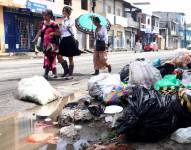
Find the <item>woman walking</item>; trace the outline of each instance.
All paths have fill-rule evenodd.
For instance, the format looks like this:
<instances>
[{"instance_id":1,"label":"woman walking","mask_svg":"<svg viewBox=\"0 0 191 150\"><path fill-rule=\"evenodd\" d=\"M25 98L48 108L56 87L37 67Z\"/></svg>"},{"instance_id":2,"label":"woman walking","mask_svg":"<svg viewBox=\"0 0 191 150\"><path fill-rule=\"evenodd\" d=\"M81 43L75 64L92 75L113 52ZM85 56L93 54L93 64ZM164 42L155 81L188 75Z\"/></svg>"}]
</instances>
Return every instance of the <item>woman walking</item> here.
<instances>
[{"instance_id":1,"label":"woman walking","mask_svg":"<svg viewBox=\"0 0 191 150\"><path fill-rule=\"evenodd\" d=\"M63 15L64 19L61 26L60 30L61 36L61 41L59 46L59 50L58 59L59 63L62 65L64 72L65 73L61 76L64 77L67 79L72 79L73 77L74 63L73 56L77 56L80 55L80 52L77 45L76 46L75 39L74 28L75 22L70 17L72 10L70 7L66 6L63 9ZM67 61L63 59L63 55L64 56L68 57L69 61L69 67Z\"/></svg>"},{"instance_id":2,"label":"woman walking","mask_svg":"<svg viewBox=\"0 0 191 150\"><path fill-rule=\"evenodd\" d=\"M56 58L58 50L58 46L59 42L58 37L60 33L59 32L59 28L57 24L52 20L53 18L53 14L51 10L48 9L43 12L43 17L44 21L42 22L41 27L33 41L33 42L37 41L37 40L40 36L43 43L44 61L44 66L43 66L45 70L44 76L47 80L48 76L48 74L50 70L51 70L54 76L54 78L57 78L56 62Z\"/></svg>"},{"instance_id":3,"label":"woman walking","mask_svg":"<svg viewBox=\"0 0 191 150\"><path fill-rule=\"evenodd\" d=\"M95 72L91 75L97 75L99 74L99 70L101 69L105 69L106 66L108 69L109 74L111 71L111 65L107 63L107 52L106 52L108 41L107 29L99 23L101 22L99 18L97 17L93 17L93 22L96 27L95 33L94 37L95 35L95 46L93 58Z\"/></svg>"}]
</instances>

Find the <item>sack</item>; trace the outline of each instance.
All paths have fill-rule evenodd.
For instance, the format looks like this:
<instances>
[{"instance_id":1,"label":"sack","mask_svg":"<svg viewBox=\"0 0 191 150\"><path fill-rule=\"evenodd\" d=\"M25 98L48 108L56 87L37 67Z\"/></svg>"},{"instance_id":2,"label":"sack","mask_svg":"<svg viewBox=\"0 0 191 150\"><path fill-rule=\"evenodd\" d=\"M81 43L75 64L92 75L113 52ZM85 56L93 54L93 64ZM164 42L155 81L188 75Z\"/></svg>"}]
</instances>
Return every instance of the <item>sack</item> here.
<instances>
[{"instance_id":1,"label":"sack","mask_svg":"<svg viewBox=\"0 0 191 150\"><path fill-rule=\"evenodd\" d=\"M96 51L105 51L106 48L105 41L97 40L96 41Z\"/></svg>"},{"instance_id":2,"label":"sack","mask_svg":"<svg viewBox=\"0 0 191 150\"><path fill-rule=\"evenodd\" d=\"M18 84L18 98L22 100L33 102L37 103L41 105L44 105L48 103L58 99L62 97L62 95L54 88L50 85L50 84L44 77L40 76L36 76L29 78L25 78L21 80L20 81Z\"/></svg>"}]
</instances>

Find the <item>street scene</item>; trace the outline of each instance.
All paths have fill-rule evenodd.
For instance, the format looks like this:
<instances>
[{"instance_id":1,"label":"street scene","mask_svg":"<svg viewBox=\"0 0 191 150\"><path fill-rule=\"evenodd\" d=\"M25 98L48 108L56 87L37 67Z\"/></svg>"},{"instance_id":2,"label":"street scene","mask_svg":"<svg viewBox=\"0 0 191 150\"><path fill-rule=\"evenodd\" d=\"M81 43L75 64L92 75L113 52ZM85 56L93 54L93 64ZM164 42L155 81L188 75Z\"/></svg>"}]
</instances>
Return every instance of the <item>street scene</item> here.
<instances>
[{"instance_id":1,"label":"street scene","mask_svg":"<svg viewBox=\"0 0 191 150\"><path fill-rule=\"evenodd\" d=\"M191 17L188 7L191 3L185 0L176 0L176 6L167 1L143 0L0 0L0 131L0 149L5 150L191 150L191 144L191 44Z\"/></svg>"}]
</instances>

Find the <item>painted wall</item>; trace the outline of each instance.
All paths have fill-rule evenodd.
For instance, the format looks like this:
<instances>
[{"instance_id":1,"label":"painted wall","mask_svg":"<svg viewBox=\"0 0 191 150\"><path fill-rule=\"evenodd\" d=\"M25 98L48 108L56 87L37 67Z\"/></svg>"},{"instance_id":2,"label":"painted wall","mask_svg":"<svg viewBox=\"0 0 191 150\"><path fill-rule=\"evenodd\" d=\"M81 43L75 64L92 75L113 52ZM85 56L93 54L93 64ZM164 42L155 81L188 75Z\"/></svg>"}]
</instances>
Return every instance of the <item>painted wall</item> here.
<instances>
[{"instance_id":1,"label":"painted wall","mask_svg":"<svg viewBox=\"0 0 191 150\"><path fill-rule=\"evenodd\" d=\"M3 12L3 8L4 7L0 6L0 53L4 52L5 51L4 42L5 38L4 33L4 23Z\"/></svg>"}]
</instances>

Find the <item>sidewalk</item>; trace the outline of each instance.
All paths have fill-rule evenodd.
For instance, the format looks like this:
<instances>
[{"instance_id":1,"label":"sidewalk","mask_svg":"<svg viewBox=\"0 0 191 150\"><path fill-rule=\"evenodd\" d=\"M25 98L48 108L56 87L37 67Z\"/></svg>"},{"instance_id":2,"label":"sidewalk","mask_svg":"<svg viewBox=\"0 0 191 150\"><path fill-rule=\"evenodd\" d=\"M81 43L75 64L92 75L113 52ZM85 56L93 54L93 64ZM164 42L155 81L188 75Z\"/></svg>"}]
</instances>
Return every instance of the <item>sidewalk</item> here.
<instances>
[{"instance_id":1,"label":"sidewalk","mask_svg":"<svg viewBox=\"0 0 191 150\"><path fill-rule=\"evenodd\" d=\"M44 54L41 52L39 52L36 56L35 52L19 52L17 53L0 53L0 61L7 60L12 60L27 59L36 59L43 58ZM123 53L125 52L130 53L134 53L134 51L128 50L124 51L126 50L119 50L115 51L110 51L108 52L115 53ZM82 54L90 54L94 52L91 50L81 50Z\"/></svg>"},{"instance_id":2,"label":"sidewalk","mask_svg":"<svg viewBox=\"0 0 191 150\"><path fill-rule=\"evenodd\" d=\"M35 52L19 52L17 53L0 53L0 61L3 60L11 60L24 59L28 59L39 58L43 58L43 53L38 53L36 56Z\"/></svg>"}]
</instances>

